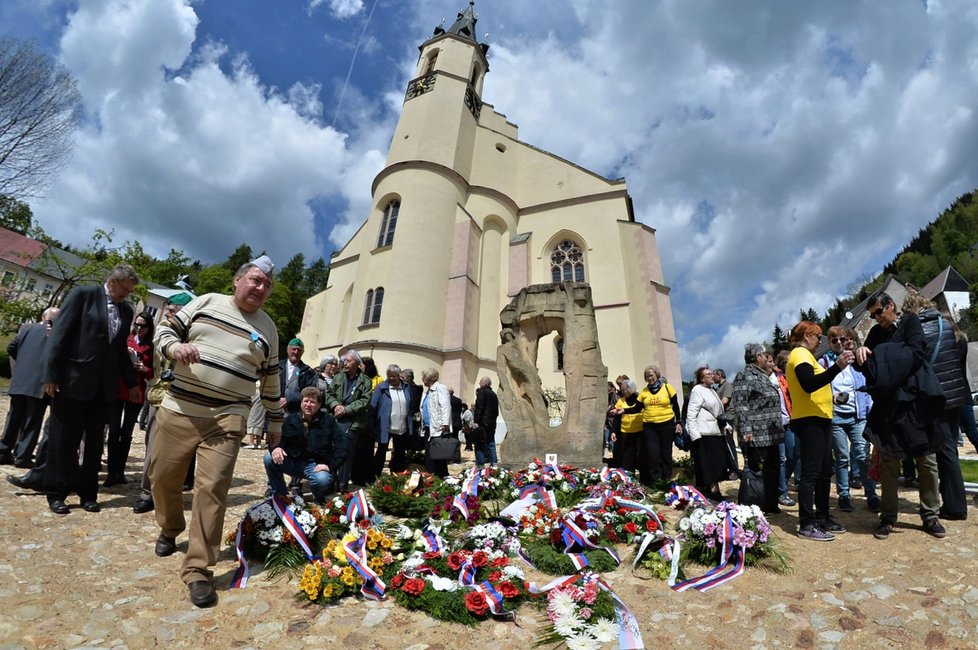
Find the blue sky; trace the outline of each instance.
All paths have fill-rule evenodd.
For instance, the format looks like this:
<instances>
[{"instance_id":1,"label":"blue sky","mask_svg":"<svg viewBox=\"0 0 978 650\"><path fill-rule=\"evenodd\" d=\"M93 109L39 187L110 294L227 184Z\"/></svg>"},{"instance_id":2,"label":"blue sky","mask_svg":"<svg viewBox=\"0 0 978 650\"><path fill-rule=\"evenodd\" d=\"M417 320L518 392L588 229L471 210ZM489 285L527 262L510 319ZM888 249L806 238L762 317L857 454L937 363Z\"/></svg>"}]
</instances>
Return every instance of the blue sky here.
<instances>
[{"instance_id":1,"label":"blue sky","mask_svg":"<svg viewBox=\"0 0 978 650\"><path fill-rule=\"evenodd\" d=\"M480 34L489 33L491 67L482 97L519 126L521 139L610 177L626 176L638 219L656 228L686 373L703 363L738 368L744 342L767 338L774 321L791 326L800 308L826 309L854 283L876 272L923 226L961 194L978 187L978 9L971 0L809 3L654 0L553 0L542 3L496 0L477 2ZM443 18L450 24L464 0L7 0L0 4L0 32L35 38L77 76L89 120L78 133L71 161L32 208L43 227L62 240L83 246L96 228L113 228L118 241L137 240L159 256L173 247L205 261L217 261L243 241L284 261L297 251L315 258L341 246L368 214L370 181L381 168L419 45Z\"/></svg>"}]
</instances>

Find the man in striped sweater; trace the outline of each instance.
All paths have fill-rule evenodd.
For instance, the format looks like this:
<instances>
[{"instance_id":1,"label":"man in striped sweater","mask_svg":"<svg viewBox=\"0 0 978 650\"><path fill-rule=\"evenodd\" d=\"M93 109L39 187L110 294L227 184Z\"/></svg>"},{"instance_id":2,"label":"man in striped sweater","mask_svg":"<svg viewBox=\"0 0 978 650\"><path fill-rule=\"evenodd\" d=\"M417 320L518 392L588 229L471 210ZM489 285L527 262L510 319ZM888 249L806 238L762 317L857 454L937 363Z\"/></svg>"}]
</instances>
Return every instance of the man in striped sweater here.
<instances>
[{"instance_id":1,"label":"man in striped sweater","mask_svg":"<svg viewBox=\"0 0 978 650\"><path fill-rule=\"evenodd\" d=\"M188 585L191 603L199 607L213 606L217 600L210 567L215 565L221 539L229 487L257 383L268 417L269 447L278 443L283 421L277 352L279 339L272 319L261 309L272 291L274 266L266 255L240 267L235 277L233 295L207 294L196 298L171 319L160 323L156 339L157 350L167 359L174 361L173 381L159 408L149 471L157 522L162 529L154 550L159 557L175 553L177 535L187 529L183 509L183 481L192 458L196 456L197 468L187 552L181 568L181 579Z\"/></svg>"}]
</instances>

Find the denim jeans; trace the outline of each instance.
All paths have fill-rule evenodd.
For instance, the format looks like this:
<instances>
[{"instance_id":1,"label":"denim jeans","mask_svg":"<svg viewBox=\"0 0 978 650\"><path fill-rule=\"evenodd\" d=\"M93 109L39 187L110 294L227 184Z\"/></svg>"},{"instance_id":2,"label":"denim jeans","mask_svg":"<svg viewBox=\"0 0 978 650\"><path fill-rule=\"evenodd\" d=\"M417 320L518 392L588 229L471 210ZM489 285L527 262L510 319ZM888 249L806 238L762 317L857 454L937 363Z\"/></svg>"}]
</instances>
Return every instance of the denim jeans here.
<instances>
[{"instance_id":1,"label":"denim jeans","mask_svg":"<svg viewBox=\"0 0 978 650\"><path fill-rule=\"evenodd\" d=\"M314 500L321 501L332 489L335 482L333 474L327 471L315 472L314 468L318 464L314 461L307 461L286 456L282 464L276 464L272 459L270 451L265 453L264 464L270 487L275 495L285 496L289 493L284 478L286 474L292 477L303 476L308 479Z\"/></svg>"},{"instance_id":2,"label":"denim jeans","mask_svg":"<svg viewBox=\"0 0 978 650\"><path fill-rule=\"evenodd\" d=\"M780 474L780 492L782 495L787 493L788 482L793 476L795 483L799 482L801 473L800 450L796 435L790 426L786 426L784 431L785 435L784 443L778 449L783 451L783 459Z\"/></svg>"},{"instance_id":3,"label":"denim jeans","mask_svg":"<svg viewBox=\"0 0 978 650\"><path fill-rule=\"evenodd\" d=\"M855 415L850 416L834 416L831 423L832 445L836 482L836 489L838 497L850 497L849 479L851 466L854 466L863 482L866 498L876 495L876 482L868 479L868 468L869 462L868 443L862 435L866 425L866 420L858 420Z\"/></svg>"}]
</instances>

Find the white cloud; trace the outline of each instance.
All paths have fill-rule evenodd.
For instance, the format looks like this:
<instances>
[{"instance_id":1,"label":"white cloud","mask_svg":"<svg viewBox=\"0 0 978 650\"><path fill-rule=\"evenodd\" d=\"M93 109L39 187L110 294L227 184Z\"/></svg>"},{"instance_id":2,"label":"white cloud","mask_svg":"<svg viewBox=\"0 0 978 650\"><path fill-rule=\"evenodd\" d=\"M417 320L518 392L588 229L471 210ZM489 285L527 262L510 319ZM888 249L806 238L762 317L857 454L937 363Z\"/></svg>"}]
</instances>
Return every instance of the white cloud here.
<instances>
[{"instance_id":1,"label":"white cloud","mask_svg":"<svg viewBox=\"0 0 978 650\"><path fill-rule=\"evenodd\" d=\"M71 18L62 40L63 60L76 74L92 119L78 134L72 161L53 186L46 199L34 206L36 217L58 237L71 242L85 242L96 227L114 227L118 240L139 240L148 251L163 255L172 246L206 262L222 258L242 242L267 251L282 263L297 251L316 258L323 252L323 234L316 232L310 202L331 195L342 201L349 164L344 135L319 124L318 87L295 84L285 96L262 84L243 55L230 60L221 44L207 44L190 58L197 18L183 1L152 2L83 2Z\"/></svg>"},{"instance_id":2,"label":"white cloud","mask_svg":"<svg viewBox=\"0 0 978 650\"><path fill-rule=\"evenodd\" d=\"M345 19L355 16L363 11L363 4L362 0L310 0L309 7L311 11L324 4L328 4L330 12L333 16L339 19Z\"/></svg>"}]
</instances>

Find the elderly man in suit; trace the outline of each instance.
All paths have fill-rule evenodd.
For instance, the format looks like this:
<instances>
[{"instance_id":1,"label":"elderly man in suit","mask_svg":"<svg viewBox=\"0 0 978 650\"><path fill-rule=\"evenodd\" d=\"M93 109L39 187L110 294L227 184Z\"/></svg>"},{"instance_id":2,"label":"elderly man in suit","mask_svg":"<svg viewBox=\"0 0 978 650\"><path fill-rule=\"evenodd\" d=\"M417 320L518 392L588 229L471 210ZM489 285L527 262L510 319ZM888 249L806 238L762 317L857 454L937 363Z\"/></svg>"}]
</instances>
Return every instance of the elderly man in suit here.
<instances>
[{"instance_id":1,"label":"elderly man in suit","mask_svg":"<svg viewBox=\"0 0 978 650\"><path fill-rule=\"evenodd\" d=\"M43 356L49 333L60 310L54 306L43 311L40 322L23 327L6 349L10 357L16 362L9 390L10 408L4 432L0 444L0 464L11 464L19 468L30 468L34 466L33 455L39 436L48 400L42 389L41 377Z\"/></svg>"},{"instance_id":2,"label":"elderly man in suit","mask_svg":"<svg viewBox=\"0 0 978 650\"><path fill-rule=\"evenodd\" d=\"M280 404L286 413L298 413L300 409L301 393L304 388L316 385L316 372L301 359L304 353L304 343L297 337L290 340L286 349L287 357L279 362L279 369L281 393Z\"/></svg>"},{"instance_id":3,"label":"elderly man in suit","mask_svg":"<svg viewBox=\"0 0 978 650\"><path fill-rule=\"evenodd\" d=\"M48 457L44 475L44 483L51 512L62 515L70 512L65 500L71 491L76 491L86 512L98 512L98 475L104 443L104 433L109 403L117 397L119 377L135 393L137 380L126 346L134 311L127 299L139 281L134 269L125 263L114 268L103 285L77 287L68 294L48 341L44 360L42 378L44 392L52 399ZM84 440L84 452L80 470L77 457Z\"/></svg>"}]
</instances>

